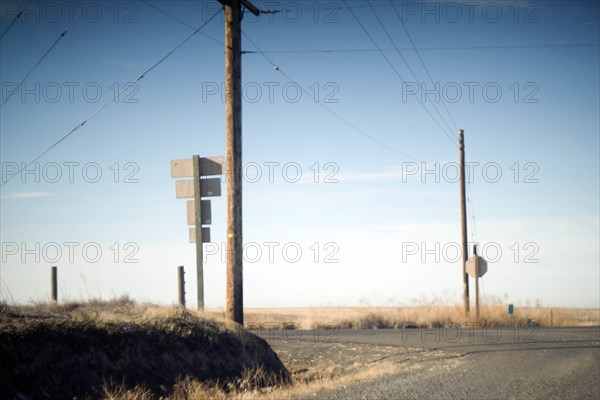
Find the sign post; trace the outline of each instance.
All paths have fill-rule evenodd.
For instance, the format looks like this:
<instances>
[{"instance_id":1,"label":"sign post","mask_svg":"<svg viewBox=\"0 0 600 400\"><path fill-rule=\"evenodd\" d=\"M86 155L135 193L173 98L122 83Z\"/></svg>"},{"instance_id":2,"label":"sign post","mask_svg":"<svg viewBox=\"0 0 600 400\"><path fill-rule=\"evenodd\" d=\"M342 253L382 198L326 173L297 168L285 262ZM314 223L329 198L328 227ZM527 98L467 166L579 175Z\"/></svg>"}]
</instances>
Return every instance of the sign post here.
<instances>
[{"instance_id":1,"label":"sign post","mask_svg":"<svg viewBox=\"0 0 600 400\"><path fill-rule=\"evenodd\" d=\"M477 254L477 245L474 245L473 248L474 253L472 257L467 261L466 266L466 271L468 275L472 276L475 280L476 314L476 318L479 319L479 312L480 308L479 303L479 278L483 276L487 271L487 261L482 257Z\"/></svg>"},{"instance_id":2,"label":"sign post","mask_svg":"<svg viewBox=\"0 0 600 400\"><path fill-rule=\"evenodd\" d=\"M221 185L220 178L205 178L209 175L222 175L223 157L214 157L202 158L195 154L191 159L171 160L171 178L194 178L176 181L176 198L193 198L194 200L187 202L187 224L195 226L189 230L189 239L191 243L195 243L196 249L197 279L197 301L199 310L204 310L203 251L203 243L210 242L210 228L201 225L211 225L211 205L210 200L202 200L206 197L221 196Z\"/></svg>"},{"instance_id":3,"label":"sign post","mask_svg":"<svg viewBox=\"0 0 600 400\"><path fill-rule=\"evenodd\" d=\"M203 269L203 245L201 223L201 183L200 158L197 154L193 156L194 188L195 218L195 226L199 228L195 230L196 259L197 269L197 294L198 310L204 310L204 292Z\"/></svg>"}]
</instances>

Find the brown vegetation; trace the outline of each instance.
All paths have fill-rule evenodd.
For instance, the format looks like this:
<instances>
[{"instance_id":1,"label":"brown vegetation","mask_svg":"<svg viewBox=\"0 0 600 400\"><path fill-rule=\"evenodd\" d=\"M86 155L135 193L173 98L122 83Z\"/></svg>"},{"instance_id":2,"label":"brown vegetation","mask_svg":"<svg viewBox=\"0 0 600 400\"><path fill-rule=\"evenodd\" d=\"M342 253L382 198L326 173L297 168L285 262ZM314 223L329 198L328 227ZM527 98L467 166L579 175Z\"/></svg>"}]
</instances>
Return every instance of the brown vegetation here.
<instances>
[{"instance_id":1,"label":"brown vegetation","mask_svg":"<svg viewBox=\"0 0 600 400\"><path fill-rule=\"evenodd\" d=\"M244 390L249 386L260 389L277 383L282 384L289 380L289 374L277 356L266 342L237 325L196 313L174 308L136 305L128 298L109 302L93 301L84 304L72 303L62 305L44 304L17 307L3 305L0 310L0 398L36 398L110 397L113 392L125 394L131 390L152 397L188 391L185 381L194 380L224 392ZM259 371L249 379L249 371Z\"/></svg>"},{"instance_id":2,"label":"brown vegetation","mask_svg":"<svg viewBox=\"0 0 600 400\"><path fill-rule=\"evenodd\" d=\"M45 303L24 306L0 304L0 353L3 362L0 368L0 398L18 397L16 393L39 397L68 397L120 399L154 399L158 398L191 399L267 399L309 395L313 393L396 372L400 366L387 361L360 363L350 360L344 365L326 354L340 351L331 343L313 343L314 349L307 350L305 342L300 353L309 353L310 362L305 362L292 350L290 354L282 353L281 360L263 340L237 325L222 319L220 310L201 313L172 307L138 304L125 297L108 302L94 300L84 303L49 304ZM420 326L435 327L456 326L475 321L464 317L461 306L422 303L416 306L405 307L245 309L246 328L251 332L268 327L272 329L318 329L326 333L331 328L375 329ZM515 307L513 317L507 315L507 305L499 301L488 301L482 308L478 325L524 325L533 321L542 326L565 326L600 325L600 310L533 307ZM356 355L368 361L369 353ZM382 348L364 351L385 352Z\"/></svg>"},{"instance_id":3,"label":"brown vegetation","mask_svg":"<svg viewBox=\"0 0 600 400\"><path fill-rule=\"evenodd\" d=\"M544 327L577 326L600 326L600 309L581 309L515 306L513 316L508 315L507 305L497 301L490 301L481 307L479 320L475 319L473 309L470 317L465 317L461 305L447 305L427 304L405 307L321 308L293 308L249 309L245 311L245 325L249 330L260 329L273 324L279 324L278 329L311 329L320 328L357 329L382 329L387 328L398 329L408 326L440 327L474 325L483 327L488 326L524 326L531 322Z\"/></svg>"}]
</instances>

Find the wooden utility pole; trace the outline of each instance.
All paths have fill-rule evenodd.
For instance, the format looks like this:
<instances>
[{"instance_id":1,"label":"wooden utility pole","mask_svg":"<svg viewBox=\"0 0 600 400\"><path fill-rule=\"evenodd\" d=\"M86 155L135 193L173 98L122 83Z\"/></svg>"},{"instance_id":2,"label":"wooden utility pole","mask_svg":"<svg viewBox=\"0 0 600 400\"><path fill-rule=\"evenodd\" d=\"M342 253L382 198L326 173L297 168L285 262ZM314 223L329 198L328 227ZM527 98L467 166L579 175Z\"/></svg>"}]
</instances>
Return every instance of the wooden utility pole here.
<instances>
[{"instance_id":1,"label":"wooden utility pole","mask_svg":"<svg viewBox=\"0 0 600 400\"><path fill-rule=\"evenodd\" d=\"M219 0L225 9L225 61L226 77L225 81L226 99L226 168L227 208L227 239L226 252L227 274L226 303L226 318L243 325L243 248L242 225L242 127L241 70L241 33L242 5L257 16L261 12L247 0Z\"/></svg>"},{"instance_id":2,"label":"wooden utility pole","mask_svg":"<svg viewBox=\"0 0 600 400\"><path fill-rule=\"evenodd\" d=\"M468 258L467 229L466 205L465 182L465 163L464 140L464 130L460 129L459 132L459 153L460 175L460 192L461 214L462 242L462 263L463 285L463 306L465 315L468 315L469 311L469 286L468 275L466 271L466 265Z\"/></svg>"},{"instance_id":3,"label":"wooden utility pole","mask_svg":"<svg viewBox=\"0 0 600 400\"><path fill-rule=\"evenodd\" d=\"M480 314L479 289L479 258L477 252L477 246L475 243L473 246L474 259L475 267L475 292L476 300L475 298L476 310L476 319L478 322Z\"/></svg>"}]
</instances>

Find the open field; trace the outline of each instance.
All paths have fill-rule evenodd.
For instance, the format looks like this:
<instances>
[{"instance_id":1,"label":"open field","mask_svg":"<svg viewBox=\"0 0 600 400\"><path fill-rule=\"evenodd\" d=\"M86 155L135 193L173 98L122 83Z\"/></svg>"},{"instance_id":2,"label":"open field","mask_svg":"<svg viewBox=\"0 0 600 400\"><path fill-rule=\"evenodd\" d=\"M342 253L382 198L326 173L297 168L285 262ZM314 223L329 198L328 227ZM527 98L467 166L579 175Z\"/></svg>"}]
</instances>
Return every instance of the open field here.
<instances>
[{"instance_id":1,"label":"open field","mask_svg":"<svg viewBox=\"0 0 600 400\"><path fill-rule=\"evenodd\" d=\"M245 310L245 325L249 330L265 329L315 329L315 327L345 329L377 329L392 328L397 329L410 325L433 327L460 326L473 325L483 327L497 325L505 326L514 325L525 326L529 320L537 325L546 327L589 326L600 326L600 309L549 308L545 307L523 307L515 306L513 317L508 316L507 305L495 303L481 307L480 318L476 322L474 315L470 318L465 318L461 306L434 305L406 307L324 308L253 308ZM211 310L207 312L214 316L223 315L219 311ZM473 308L471 314L475 313Z\"/></svg>"}]
</instances>

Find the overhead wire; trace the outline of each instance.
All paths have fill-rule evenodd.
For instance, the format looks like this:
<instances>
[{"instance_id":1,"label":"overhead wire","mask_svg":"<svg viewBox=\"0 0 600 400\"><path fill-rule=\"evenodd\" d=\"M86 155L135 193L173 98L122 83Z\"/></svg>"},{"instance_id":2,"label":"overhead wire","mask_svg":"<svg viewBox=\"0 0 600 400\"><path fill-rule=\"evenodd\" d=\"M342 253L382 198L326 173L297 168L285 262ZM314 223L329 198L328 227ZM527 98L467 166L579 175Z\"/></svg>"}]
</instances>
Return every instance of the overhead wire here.
<instances>
[{"instance_id":1,"label":"overhead wire","mask_svg":"<svg viewBox=\"0 0 600 400\"><path fill-rule=\"evenodd\" d=\"M418 82L419 80L413 70L400 51L392 37L373 7L371 3L371 0L367 0L367 4L368 4L378 23L385 33L388 39L396 50L397 53L411 74L414 80ZM446 126L451 133L452 129L441 114L434 102L431 102L432 106L435 111L439 117ZM450 139L451 142L457 145L455 139L451 136L447 134L446 136Z\"/></svg>"},{"instance_id":2,"label":"overhead wire","mask_svg":"<svg viewBox=\"0 0 600 400\"><path fill-rule=\"evenodd\" d=\"M372 141L406 158L421 162L423 161L413 156L400 151L392 146L385 143L361 129L343 117L325 104L319 101L314 101L331 114L351 128L355 131ZM260 48L246 33L242 31L242 35L255 47L257 53L263 56L268 63L277 71L289 81L297 84L293 79L268 57L264 54ZM154 8L189 28L193 29L193 27L178 18L173 16L166 12L164 12L157 7L153 6ZM316 100L310 92L300 85L298 84L298 86L303 93Z\"/></svg>"},{"instance_id":3,"label":"overhead wire","mask_svg":"<svg viewBox=\"0 0 600 400\"><path fill-rule=\"evenodd\" d=\"M477 228L475 214L475 209L474 202L471 190L471 186L470 181L467 177L467 197L469 201L471 208L472 230L473 234L472 238L474 243L477 243L478 239Z\"/></svg>"},{"instance_id":4,"label":"overhead wire","mask_svg":"<svg viewBox=\"0 0 600 400\"><path fill-rule=\"evenodd\" d=\"M22 168L21 168L13 175L5 181L0 182L0 187L11 181L16 176L20 174L25 169L38 160L69 137L86 124L86 123L103 110L118 99L127 90L142 79L149 73L161 64L185 43L194 36L218 15L223 11L221 10L214 14L198 28L175 46L175 47L164 56L147 69L134 80L130 84L124 85L122 89L109 100L88 116L81 122L46 149Z\"/></svg>"},{"instance_id":5,"label":"overhead wire","mask_svg":"<svg viewBox=\"0 0 600 400\"><path fill-rule=\"evenodd\" d=\"M371 0L367 0L368 6L391 43L415 80L419 81L414 72L406 60L402 55L393 39L375 10L372 6ZM434 84L433 79L412 38L401 18L395 5L390 0L390 3L399 19L402 26L426 73L431 83ZM473 197L470 188L470 181L467 177L467 191L466 195L471 209L471 215L472 229L470 229L472 237L472 241L476 243L477 237L477 232ZM356 15L349 6L349 10L360 25L367 34L374 44L376 44L372 37L361 23ZM442 103L455 128L458 132L458 128L455 121L442 98ZM431 104L440 118L451 132L452 130L443 117L435 105L435 103ZM456 146L459 144L446 132L444 132L454 145ZM346 0L343 2L347 5ZM385 53L379 52L383 55Z\"/></svg>"},{"instance_id":6,"label":"overhead wire","mask_svg":"<svg viewBox=\"0 0 600 400\"><path fill-rule=\"evenodd\" d=\"M393 8L403 29L415 52L432 85L434 85L434 81L429 70L426 65L417 48L397 9L392 0L390 0L390 4ZM467 191L466 195L471 211L471 228L470 230L473 244L477 242L477 229L476 224L474 202L471 190L470 180L467 176ZM372 7L371 0L367 0L368 5L375 16L379 24L383 29L391 43L396 48L399 55L413 76L416 81L417 79L413 71L409 66L405 59L401 54L394 41L376 12ZM443 98L441 98L441 102L455 129L455 131L458 131L458 127ZM434 103L432 104L438 115L445 122ZM451 139L453 144L458 145L456 141ZM446 135L450 138L452 136ZM450 130L450 127L446 124Z\"/></svg>"},{"instance_id":7,"label":"overhead wire","mask_svg":"<svg viewBox=\"0 0 600 400\"><path fill-rule=\"evenodd\" d=\"M298 6L296 2L284 3L283 12L295 12L299 10L306 11L311 11L320 12L314 7L321 1L317 0L317 1L312 2L307 6ZM350 7L342 6L330 0L322 0L323 4L323 11L336 10L343 10ZM386 4L377 4L373 7L382 8L387 8L390 6ZM363 5L352 5L354 9L366 8L369 6ZM288 5L292 4L293 6Z\"/></svg>"},{"instance_id":8,"label":"overhead wire","mask_svg":"<svg viewBox=\"0 0 600 400\"><path fill-rule=\"evenodd\" d=\"M25 168L42 157L65 140L100 112L117 99L119 98L122 93L128 89L130 85L125 85L112 99L108 101L65 135L41 153L33 160L28 163ZM365 132L344 118L332 109L321 102L317 102L323 108L357 132L378 144L390 150L407 158L422 162L422 160L402 152ZM163 62L181 46L195 34L200 33L217 43L224 46L223 43L212 37L199 31L219 13L216 13L201 26L185 39L181 42L172 50L138 77L132 84L136 83L155 68ZM268 57L244 32L244 37L249 41L266 60L290 82L295 81ZM142 2L174 20L193 30L195 28L184 21L153 5L144 0ZM66 32L81 15L70 24L57 41L64 36ZM55 43L36 65L37 66L56 44ZM301 90L307 95L312 96L307 90L300 86ZM0 186L5 184L18 174L18 172L5 182L1 182ZM396 45L394 50L398 52L399 50ZM382 52L378 46L377 51ZM437 125L442 128L436 120ZM433 118L430 112L427 113ZM412 47L416 50L416 45ZM414 72L411 71L414 77ZM26 79L30 72L24 79Z\"/></svg>"},{"instance_id":9,"label":"overhead wire","mask_svg":"<svg viewBox=\"0 0 600 400\"><path fill-rule=\"evenodd\" d=\"M402 76L397 69L390 60L385 54L384 52L380 51L380 47L373 37L351 8L347 6L346 0L343 0L344 4L348 7L348 9L362 29L369 38L374 45L379 51L379 52L384 58L388 64L399 78L401 81L406 82L406 81ZM433 121L442 131L448 138L450 141L454 141L448 133L435 118L433 115L422 102L418 102L421 106L431 118Z\"/></svg>"},{"instance_id":10,"label":"overhead wire","mask_svg":"<svg viewBox=\"0 0 600 400\"><path fill-rule=\"evenodd\" d=\"M19 89L25 81L57 45L60 41L65 36L68 31L82 16L86 8L91 0L88 0L83 6L81 11L78 16L71 21L64 30L53 43L33 66L26 74L22 79L17 86ZM17 91L16 90L10 92L8 96L3 101L0 105L0 109Z\"/></svg>"},{"instance_id":11,"label":"overhead wire","mask_svg":"<svg viewBox=\"0 0 600 400\"><path fill-rule=\"evenodd\" d=\"M141 0L141 2L161 13L166 16L183 25L193 30L197 29L186 22L157 6L153 4L146 0ZM221 41L208 34L203 32L198 32L203 36L220 45L221 47L226 45Z\"/></svg>"},{"instance_id":12,"label":"overhead wire","mask_svg":"<svg viewBox=\"0 0 600 400\"><path fill-rule=\"evenodd\" d=\"M412 46L415 51L418 58L430 81L433 86L434 82L432 77L413 40L397 9L392 0L390 0L391 7L392 5L403 29ZM446 103L443 98L443 96L439 96L444 107L446 112L450 118L452 122L456 132L458 129L457 125L454 119L448 109ZM368 0L368 1L370 5L370 0Z\"/></svg>"},{"instance_id":13,"label":"overhead wire","mask_svg":"<svg viewBox=\"0 0 600 400\"><path fill-rule=\"evenodd\" d=\"M398 50L403 51L419 51L474 50L522 49L541 48L554 48L585 47L600 47L600 43L567 43L565 44L542 44L520 45L497 45L475 46L456 46L434 47L420 47L416 48L410 47L399 47ZM397 52L396 48L382 48L378 49L368 48L356 48L352 49L307 49L285 50L264 50L264 54L293 54L297 53L301 54L306 53L347 53L376 52L380 51L387 52ZM258 53L257 51L243 51L242 54L251 54Z\"/></svg>"},{"instance_id":14,"label":"overhead wire","mask_svg":"<svg viewBox=\"0 0 600 400\"><path fill-rule=\"evenodd\" d=\"M431 84L434 85L434 81L431 74L424 61L402 18L393 0L390 0L390 4L393 8L404 31L421 64L427 75ZM467 201L470 207L471 213L470 212L471 220L471 229L469 229L473 243L477 243L478 238L475 214L475 209L469 176L467 178L467 194L466 192ZM443 98L444 97L440 97L442 104L456 131L458 131L458 127ZM372 12L376 15L377 20L387 34L390 41L397 50L397 47L373 8L371 8ZM370 7L371 5L371 1L367 0ZM452 142L456 145L458 144L453 140ZM401 57L404 62L406 63L405 59ZM409 69L412 73L412 69Z\"/></svg>"},{"instance_id":15,"label":"overhead wire","mask_svg":"<svg viewBox=\"0 0 600 400\"><path fill-rule=\"evenodd\" d=\"M27 8L31 0L30 0L26 2L13 19L8 26L0 36L0 41L5 35L22 15L23 13Z\"/></svg>"},{"instance_id":16,"label":"overhead wire","mask_svg":"<svg viewBox=\"0 0 600 400\"><path fill-rule=\"evenodd\" d=\"M408 154L400 151L367 133L346 119L322 102L317 99L301 85L297 85L301 88L302 92L313 98L313 100L331 114L351 128L355 131L374 142L404 157L420 162L424 162L424 161ZM277 71L289 81L297 84L297 82L295 81L266 55L262 53L260 49L256 44L246 33L242 31L242 34L258 51L273 67Z\"/></svg>"}]
</instances>

